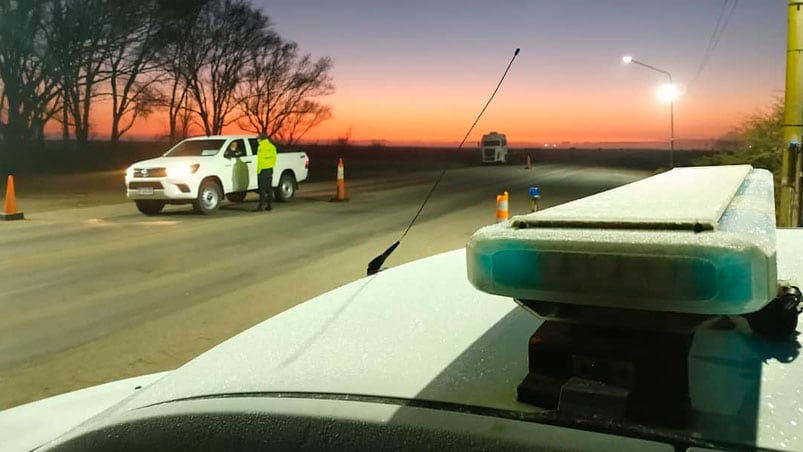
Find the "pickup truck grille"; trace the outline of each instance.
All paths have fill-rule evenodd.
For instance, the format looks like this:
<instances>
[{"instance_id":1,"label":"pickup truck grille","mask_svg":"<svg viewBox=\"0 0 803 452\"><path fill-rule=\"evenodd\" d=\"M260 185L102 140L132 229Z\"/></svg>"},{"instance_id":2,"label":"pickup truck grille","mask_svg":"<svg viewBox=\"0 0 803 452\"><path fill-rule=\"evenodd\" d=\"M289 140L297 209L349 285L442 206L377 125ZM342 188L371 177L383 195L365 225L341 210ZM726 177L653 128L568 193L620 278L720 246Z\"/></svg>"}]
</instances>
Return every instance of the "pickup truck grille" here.
<instances>
[{"instance_id":1,"label":"pickup truck grille","mask_svg":"<svg viewBox=\"0 0 803 452\"><path fill-rule=\"evenodd\" d=\"M495 149L484 149L484 160L494 160L495 158Z\"/></svg>"},{"instance_id":2,"label":"pickup truck grille","mask_svg":"<svg viewBox=\"0 0 803 452\"><path fill-rule=\"evenodd\" d=\"M166 168L135 168L133 173L133 177L143 178L154 177L166 177Z\"/></svg>"},{"instance_id":3,"label":"pickup truck grille","mask_svg":"<svg viewBox=\"0 0 803 452\"><path fill-rule=\"evenodd\" d=\"M163 190L163 185L159 182L141 182L135 181L129 183L129 189L148 188L152 188L155 190Z\"/></svg>"}]
</instances>

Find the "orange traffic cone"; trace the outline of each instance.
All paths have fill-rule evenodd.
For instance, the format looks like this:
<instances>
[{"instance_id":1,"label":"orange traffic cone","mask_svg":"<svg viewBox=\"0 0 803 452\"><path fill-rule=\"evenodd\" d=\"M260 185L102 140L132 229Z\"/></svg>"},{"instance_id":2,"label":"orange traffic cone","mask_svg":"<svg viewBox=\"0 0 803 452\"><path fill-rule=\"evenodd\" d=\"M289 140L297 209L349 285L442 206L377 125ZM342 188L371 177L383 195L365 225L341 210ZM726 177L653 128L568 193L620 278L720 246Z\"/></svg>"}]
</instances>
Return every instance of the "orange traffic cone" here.
<instances>
[{"instance_id":1,"label":"orange traffic cone","mask_svg":"<svg viewBox=\"0 0 803 452\"><path fill-rule=\"evenodd\" d=\"M526 165L525 169L531 169L531 159L529 155L527 155L526 160Z\"/></svg>"},{"instance_id":2,"label":"orange traffic cone","mask_svg":"<svg viewBox=\"0 0 803 452\"><path fill-rule=\"evenodd\" d=\"M4 213L0 213L0 219L5 220L17 220L25 218L23 212L17 212L15 193L14 182L13 175L8 175L7 186L5 197L5 202Z\"/></svg>"},{"instance_id":3,"label":"orange traffic cone","mask_svg":"<svg viewBox=\"0 0 803 452\"><path fill-rule=\"evenodd\" d=\"M346 201L345 192L344 171L344 167L342 158L339 158L337 169L337 175L336 196L330 201Z\"/></svg>"},{"instance_id":4,"label":"orange traffic cone","mask_svg":"<svg viewBox=\"0 0 803 452\"><path fill-rule=\"evenodd\" d=\"M509 197L508 192L505 192L501 195L497 195L496 217L497 223L507 221L509 216Z\"/></svg>"}]
</instances>

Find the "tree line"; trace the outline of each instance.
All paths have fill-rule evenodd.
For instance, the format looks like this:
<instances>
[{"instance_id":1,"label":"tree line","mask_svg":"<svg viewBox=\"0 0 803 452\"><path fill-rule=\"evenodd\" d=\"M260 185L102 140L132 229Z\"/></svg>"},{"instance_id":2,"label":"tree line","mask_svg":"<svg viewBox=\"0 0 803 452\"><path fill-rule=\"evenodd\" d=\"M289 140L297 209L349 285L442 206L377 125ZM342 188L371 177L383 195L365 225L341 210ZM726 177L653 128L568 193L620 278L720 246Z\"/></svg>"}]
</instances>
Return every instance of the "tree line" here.
<instances>
[{"instance_id":1,"label":"tree line","mask_svg":"<svg viewBox=\"0 0 803 452\"><path fill-rule=\"evenodd\" d=\"M783 133L784 102L782 98L777 98L766 108L757 110L744 118L736 127L720 138L716 144L716 149L722 151L715 154L697 159L696 163L706 165L718 165L749 164L755 167L768 169L774 173L778 184L780 178L781 162L781 157L785 144Z\"/></svg>"},{"instance_id":2,"label":"tree line","mask_svg":"<svg viewBox=\"0 0 803 452\"><path fill-rule=\"evenodd\" d=\"M331 116L331 108L322 99L335 91L331 76L332 62L328 57L316 59L299 51L298 45L279 36L268 16L245 0L0 0L0 140L10 151L44 139L45 126L53 121L59 124L62 138L84 144L89 140L95 102L101 100L111 103L110 141L114 146L138 120L158 111L165 113L171 143L196 130L208 135L219 134L230 124L255 133L264 132L280 143L295 143L309 130Z\"/></svg>"}]
</instances>

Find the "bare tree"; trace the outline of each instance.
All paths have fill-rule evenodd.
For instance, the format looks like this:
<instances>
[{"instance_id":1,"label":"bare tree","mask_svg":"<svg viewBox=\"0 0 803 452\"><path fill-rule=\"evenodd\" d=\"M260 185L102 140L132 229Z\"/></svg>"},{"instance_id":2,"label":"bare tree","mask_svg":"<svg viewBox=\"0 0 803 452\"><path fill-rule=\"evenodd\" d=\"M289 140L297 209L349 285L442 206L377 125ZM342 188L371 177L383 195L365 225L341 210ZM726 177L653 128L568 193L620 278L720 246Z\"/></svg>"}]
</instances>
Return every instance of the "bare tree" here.
<instances>
[{"instance_id":1,"label":"bare tree","mask_svg":"<svg viewBox=\"0 0 803 452\"><path fill-rule=\"evenodd\" d=\"M92 100L103 94L98 91L99 84L109 79L109 74L104 66L112 46L110 11L114 6L109 0L53 0L53 21L48 30L57 60L56 77L60 86L64 112L62 120L66 119L74 132L78 144L87 143L90 133L90 117Z\"/></svg>"},{"instance_id":2,"label":"bare tree","mask_svg":"<svg viewBox=\"0 0 803 452\"><path fill-rule=\"evenodd\" d=\"M179 137L182 139L188 137L193 129L193 126L200 127L193 119L193 109L191 106L191 100L189 97L185 97L178 111L177 118L177 122Z\"/></svg>"},{"instance_id":3,"label":"bare tree","mask_svg":"<svg viewBox=\"0 0 803 452\"><path fill-rule=\"evenodd\" d=\"M111 39L106 63L109 73L110 96L112 100L112 119L110 140L113 146L118 142L120 137L129 130L140 116L148 116L163 100L162 93L156 89L159 81L157 53L164 44L165 26L157 0L146 0L136 3L126 0L111 0Z\"/></svg>"},{"instance_id":4,"label":"bare tree","mask_svg":"<svg viewBox=\"0 0 803 452\"><path fill-rule=\"evenodd\" d=\"M296 144L309 130L332 117L331 107L327 105L322 105L315 101L304 100L300 104L294 111L286 116L281 124L281 128L275 132L274 136L278 142L289 144Z\"/></svg>"},{"instance_id":5,"label":"bare tree","mask_svg":"<svg viewBox=\"0 0 803 452\"><path fill-rule=\"evenodd\" d=\"M169 127L169 138L170 142L174 142L189 136L193 130L199 129L203 132L203 126L195 119L197 109L193 105L193 100L188 94L188 89L184 86L173 82L173 93L170 101L163 103L163 106L168 105ZM165 95L162 99L168 99Z\"/></svg>"},{"instance_id":6,"label":"bare tree","mask_svg":"<svg viewBox=\"0 0 803 452\"><path fill-rule=\"evenodd\" d=\"M328 58L321 58L313 62L310 55L299 56L297 43L280 41L256 50L249 61L249 68L243 84L238 91L238 101L245 120L240 123L242 128L265 133L279 141L289 144L296 142L312 128L331 117L331 107L322 103L317 99L334 93L334 88L330 74L333 62Z\"/></svg>"},{"instance_id":7,"label":"bare tree","mask_svg":"<svg viewBox=\"0 0 803 452\"><path fill-rule=\"evenodd\" d=\"M2 83L0 102L3 112L0 116L0 134L8 150L13 152L24 142L43 138L44 126L55 112L53 108L54 100L58 95L58 88L51 77L50 43L45 33L45 25L50 17L49 0L0 0L0 79Z\"/></svg>"},{"instance_id":8,"label":"bare tree","mask_svg":"<svg viewBox=\"0 0 803 452\"><path fill-rule=\"evenodd\" d=\"M237 120L256 131L267 132L279 141L295 142L314 126L331 117L331 108L321 103L320 98L334 92L329 72L332 64L328 57L313 62L309 55L299 56L296 44L283 41L270 27L269 18L244 0L0 0L0 138L7 147L30 140L43 138L45 125L53 118L62 124L62 135L66 141L72 133L80 144L89 140L94 99L108 95L112 105L111 142L115 143L140 119L160 107L167 108L171 141L186 135L197 127L207 134L217 134Z\"/></svg>"},{"instance_id":9,"label":"bare tree","mask_svg":"<svg viewBox=\"0 0 803 452\"><path fill-rule=\"evenodd\" d=\"M207 135L220 134L225 127L237 119L231 117L237 105L233 95L242 78L247 57L256 49L263 47L273 38L273 33L268 30L269 21L267 17L243 0L218 0L207 3L190 32L190 38L186 43L184 60L182 64L182 75L192 99L196 114Z\"/></svg>"},{"instance_id":10,"label":"bare tree","mask_svg":"<svg viewBox=\"0 0 803 452\"><path fill-rule=\"evenodd\" d=\"M183 70L187 65L186 61L189 57L188 52L195 49L188 44L192 38L188 32L199 22L199 17L209 0L194 0L172 4L168 2L160 4L163 17L163 21L166 25L161 34L165 44L157 52L157 58L161 71L160 83L162 95L162 107L167 109L170 142L174 142L179 138L184 138L189 130L191 112L189 108L189 92L187 83L183 76Z\"/></svg>"},{"instance_id":11,"label":"bare tree","mask_svg":"<svg viewBox=\"0 0 803 452\"><path fill-rule=\"evenodd\" d=\"M188 116L191 111L188 107L189 100L188 95L188 89L177 68L175 72L169 72L172 76L169 81L169 95L163 96L163 106L168 107L169 139L171 143L180 138L186 137L186 131L188 127L189 120Z\"/></svg>"},{"instance_id":12,"label":"bare tree","mask_svg":"<svg viewBox=\"0 0 803 452\"><path fill-rule=\"evenodd\" d=\"M179 33L169 38L165 46L160 50L158 58L164 76L161 83L163 95L162 107L167 108L169 131L169 142L174 142L179 136L179 119L182 108L186 103L188 90L182 75L182 62L185 57L184 51L186 39Z\"/></svg>"}]
</instances>

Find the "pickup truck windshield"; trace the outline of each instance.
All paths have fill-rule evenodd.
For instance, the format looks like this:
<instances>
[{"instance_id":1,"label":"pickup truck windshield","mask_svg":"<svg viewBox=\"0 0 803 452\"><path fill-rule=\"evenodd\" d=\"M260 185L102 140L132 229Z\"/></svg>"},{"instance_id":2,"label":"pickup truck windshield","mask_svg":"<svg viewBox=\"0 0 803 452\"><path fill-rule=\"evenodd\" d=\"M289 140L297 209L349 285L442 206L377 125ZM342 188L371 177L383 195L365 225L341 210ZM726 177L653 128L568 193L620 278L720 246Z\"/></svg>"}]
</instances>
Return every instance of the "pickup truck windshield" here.
<instances>
[{"instance_id":1,"label":"pickup truck windshield","mask_svg":"<svg viewBox=\"0 0 803 452\"><path fill-rule=\"evenodd\" d=\"M485 146L500 146L501 144L502 143L498 140L487 140L483 142L484 147Z\"/></svg>"},{"instance_id":2,"label":"pickup truck windshield","mask_svg":"<svg viewBox=\"0 0 803 452\"><path fill-rule=\"evenodd\" d=\"M219 139L210 139L206 140L194 140L184 141L175 146L163 155L166 157L193 156L213 156L217 154L221 148L225 140Z\"/></svg>"}]
</instances>

